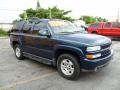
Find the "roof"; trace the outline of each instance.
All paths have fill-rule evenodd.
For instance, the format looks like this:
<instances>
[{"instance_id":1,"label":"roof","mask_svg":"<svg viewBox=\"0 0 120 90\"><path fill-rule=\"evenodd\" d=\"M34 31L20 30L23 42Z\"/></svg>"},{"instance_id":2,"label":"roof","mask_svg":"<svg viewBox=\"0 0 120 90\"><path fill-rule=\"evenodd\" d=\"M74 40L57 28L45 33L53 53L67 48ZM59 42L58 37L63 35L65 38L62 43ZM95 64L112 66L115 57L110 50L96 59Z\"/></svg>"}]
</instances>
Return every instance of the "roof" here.
<instances>
[{"instance_id":1,"label":"roof","mask_svg":"<svg viewBox=\"0 0 120 90\"><path fill-rule=\"evenodd\" d=\"M36 22L36 23L41 21L46 22L54 20L62 20L60 19L44 19L34 18L30 18L28 21L31 23ZM25 20L24 20L19 20L15 22L23 22L21 21L26 22Z\"/></svg>"}]
</instances>

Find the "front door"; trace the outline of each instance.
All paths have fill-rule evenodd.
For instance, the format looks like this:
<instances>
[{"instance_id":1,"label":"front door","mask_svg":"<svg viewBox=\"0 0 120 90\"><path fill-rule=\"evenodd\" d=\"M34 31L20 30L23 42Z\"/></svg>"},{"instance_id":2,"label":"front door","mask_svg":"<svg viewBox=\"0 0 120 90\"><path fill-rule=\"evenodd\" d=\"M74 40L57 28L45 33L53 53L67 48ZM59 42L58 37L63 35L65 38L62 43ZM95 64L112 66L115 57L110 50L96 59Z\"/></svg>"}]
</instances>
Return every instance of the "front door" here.
<instances>
[{"instance_id":1,"label":"front door","mask_svg":"<svg viewBox=\"0 0 120 90\"><path fill-rule=\"evenodd\" d=\"M43 22L38 22L40 23L35 24L32 31L32 40L33 44L32 49L33 50L32 53L33 54L39 57L45 58L48 59L52 59L53 55L53 50L52 37L48 37L44 35L45 36L43 36L39 34L43 32L44 33L50 33L48 29L48 28L47 24Z\"/></svg>"}]
</instances>

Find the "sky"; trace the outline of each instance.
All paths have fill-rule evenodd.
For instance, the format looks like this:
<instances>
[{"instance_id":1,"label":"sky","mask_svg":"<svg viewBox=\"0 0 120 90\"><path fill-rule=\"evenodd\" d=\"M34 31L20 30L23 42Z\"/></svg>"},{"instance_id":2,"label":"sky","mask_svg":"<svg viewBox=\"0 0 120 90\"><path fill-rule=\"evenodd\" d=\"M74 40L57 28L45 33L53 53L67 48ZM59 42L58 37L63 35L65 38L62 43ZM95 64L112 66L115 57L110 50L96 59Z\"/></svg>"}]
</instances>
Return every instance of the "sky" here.
<instances>
[{"instance_id":1,"label":"sky","mask_svg":"<svg viewBox=\"0 0 120 90\"><path fill-rule=\"evenodd\" d=\"M56 6L61 9L68 10L72 10L72 12L67 16L71 16L73 18L77 19L81 16L86 15L94 16L98 16L108 19L110 21L115 21L117 17L118 12L118 8L120 8L120 0L39 0L40 4L42 8L46 8ZM11 22L16 19L19 19L19 14L23 12L23 10L30 8L31 8L35 9L36 7L37 0L0 0L0 23L3 22Z\"/></svg>"}]
</instances>

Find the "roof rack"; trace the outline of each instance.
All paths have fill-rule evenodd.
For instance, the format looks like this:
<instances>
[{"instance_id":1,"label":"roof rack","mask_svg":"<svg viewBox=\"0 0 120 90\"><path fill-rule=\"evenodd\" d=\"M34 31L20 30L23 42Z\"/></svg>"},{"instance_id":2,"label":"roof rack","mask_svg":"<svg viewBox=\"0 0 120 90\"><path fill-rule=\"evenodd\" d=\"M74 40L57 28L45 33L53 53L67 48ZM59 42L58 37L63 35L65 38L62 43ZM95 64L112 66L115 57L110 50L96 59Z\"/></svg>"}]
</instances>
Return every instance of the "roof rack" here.
<instances>
[{"instance_id":1,"label":"roof rack","mask_svg":"<svg viewBox=\"0 0 120 90\"><path fill-rule=\"evenodd\" d=\"M40 18L36 17L31 17L33 18L29 18L28 20L30 23L34 23L32 22L36 23L40 22Z\"/></svg>"}]
</instances>

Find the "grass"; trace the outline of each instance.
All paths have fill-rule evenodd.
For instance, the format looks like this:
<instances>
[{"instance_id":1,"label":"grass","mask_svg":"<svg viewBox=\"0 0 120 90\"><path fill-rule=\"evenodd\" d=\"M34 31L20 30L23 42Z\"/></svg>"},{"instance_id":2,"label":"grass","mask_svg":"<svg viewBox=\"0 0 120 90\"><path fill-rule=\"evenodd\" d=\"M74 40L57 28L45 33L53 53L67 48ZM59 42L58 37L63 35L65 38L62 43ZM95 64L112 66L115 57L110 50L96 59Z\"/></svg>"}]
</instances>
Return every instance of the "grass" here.
<instances>
[{"instance_id":1,"label":"grass","mask_svg":"<svg viewBox=\"0 0 120 90\"><path fill-rule=\"evenodd\" d=\"M8 36L8 32L0 28L0 37Z\"/></svg>"}]
</instances>

